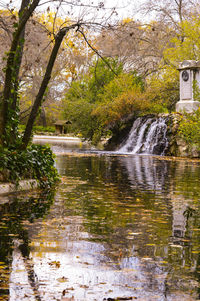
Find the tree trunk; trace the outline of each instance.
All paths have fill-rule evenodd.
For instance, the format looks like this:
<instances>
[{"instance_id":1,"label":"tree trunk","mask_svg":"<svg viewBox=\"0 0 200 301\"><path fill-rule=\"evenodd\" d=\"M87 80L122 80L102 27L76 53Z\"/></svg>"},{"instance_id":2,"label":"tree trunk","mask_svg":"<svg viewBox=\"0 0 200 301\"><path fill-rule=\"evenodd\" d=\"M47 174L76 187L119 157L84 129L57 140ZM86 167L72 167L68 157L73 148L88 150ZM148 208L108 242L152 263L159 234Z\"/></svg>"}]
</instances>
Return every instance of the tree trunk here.
<instances>
[{"instance_id":1,"label":"tree trunk","mask_svg":"<svg viewBox=\"0 0 200 301\"><path fill-rule=\"evenodd\" d=\"M46 89L50 80L53 67L58 53L59 49L64 37L70 29L74 28L78 26L78 24L75 24L68 27L64 28L63 28L59 31L55 38L55 43L50 56L49 60L43 80L41 84L40 88L33 105L25 130L22 140L22 149L26 149L31 138L32 131L33 125L37 116L39 109L41 106Z\"/></svg>"},{"instance_id":2,"label":"tree trunk","mask_svg":"<svg viewBox=\"0 0 200 301\"><path fill-rule=\"evenodd\" d=\"M4 145L3 144L3 117L2 110L3 100L3 96L1 92L0 95L0 146Z\"/></svg>"},{"instance_id":3,"label":"tree trunk","mask_svg":"<svg viewBox=\"0 0 200 301\"><path fill-rule=\"evenodd\" d=\"M13 119L12 104L14 107L15 101L17 98L17 94L16 87L18 90L18 76L21 63L22 53L21 51L16 51L20 43L21 38L25 29L26 24L35 9L38 5L40 0L22 0L21 7L19 13L19 20L18 25L16 29L13 34L13 39L11 45L10 50L8 54L7 61L5 76L5 80L4 87L3 96L0 103L0 115L2 116L0 120L0 141L3 144L9 144L9 132L7 132L6 128L9 122ZM18 67L17 64L17 56L19 60ZM12 132L12 125L11 130Z\"/></svg>"},{"instance_id":4,"label":"tree trunk","mask_svg":"<svg viewBox=\"0 0 200 301\"><path fill-rule=\"evenodd\" d=\"M45 127L47 126L46 114L44 106L42 105L41 107L40 118L42 126Z\"/></svg>"},{"instance_id":5,"label":"tree trunk","mask_svg":"<svg viewBox=\"0 0 200 301\"><path fill-rule=\"evenodd\" d=\"M13 78L14 79L13 84L13 92L11 92L11 101L10 106L14 116L12 117L15 119L13 124L12 125L12 130L10 134L9 139L11 144L14 144L18 135L18 127L19 119L17 113L18 115L19 108L18 101L19 101L18 97L19 83L19 74L22 61L24 45L25 33L25 26L24 26L19 37L19 43L16 52L14 63L14 68L13 68L15 75ZM29 3L29 0L23 0L19 12L19 22L23 15L24 10L25 10Z\"/></svg>"}]
</instances>

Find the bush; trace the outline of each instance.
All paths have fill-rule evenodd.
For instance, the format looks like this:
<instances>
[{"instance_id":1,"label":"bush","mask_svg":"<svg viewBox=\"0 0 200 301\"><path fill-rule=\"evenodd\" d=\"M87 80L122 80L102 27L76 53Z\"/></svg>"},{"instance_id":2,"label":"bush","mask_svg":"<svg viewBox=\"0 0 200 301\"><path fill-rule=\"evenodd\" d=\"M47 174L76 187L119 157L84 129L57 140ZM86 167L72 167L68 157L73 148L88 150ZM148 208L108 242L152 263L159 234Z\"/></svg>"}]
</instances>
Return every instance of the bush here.
<instances>
[{"instance_id":1,"label":"bush","mask_svg":"<svg viewBox=\"0 0 200 301\"><path fill-rule=\"evenodd\" d=\"M136 113L149 109L149 105L148 101L141 100L144 84L141 78L135 73L123 73L120 65L117 71L117 75L112 72L108 67L101 63L94 68L89 70L90 72L88 77L88 73L83 79L73 83L71 87L68 91L63 102L63 117L70 120L72 123L71 129L74 134L80 133L83 137L88 139L95 145L99 142L101 138L111 134L110 129L112 128L113 124L120 123L123 118L127 117L127 115ZM107 76L104 78L104 73ZM148 106L148 109L144 106Z\"/></svg>"},{"instance_id":2,"label":"bush","mask_svg":"<svg viewBox=\"0 0 200 301\"><path fill-rule=\"evenodd\" d=\"M191 147L192 145L196 146L197 149L200 150L200 107L197 111L191 114L185 114L182 118L179 125L179 133L186 143L188 143Z\"/></svg>"},{"instance_id":3,"label":"bush","mask_svg":"<svg viewBox=\"0 0 200 301\"><path fill-rule=\"evenodd\" d=\"M13 182L17 184L19 180L26 179L31 179L29 178L37 179L40 183L41 188L48 188L52 186L59 179L57 170L54 166L54 155L49 147L45 145L37 145L31 144L27 149L22 151L14 149L1 149L0 152L1 153L0 160L0 171L2 175L2 181L8 181Z\"/></svg>"},{"instance_id":4,"label":"bush","mask_svg":"<svg viewBox=\"0 0 200 301\"><path fill-rule=\"evenodd\" d=\"M35 125L33 128L33 133L54 133L55 131L55 127L53 126L47 126L45 127L41 125ZM25 126L24 124L20 124L19 127L19 131L22 132L25 130Z\"/></svg>"},{"instance_id":5,"label":"bush","mask_svg":"<svg viewBox=\"0 0 200 301\"><path fill-rule=\"evenodd\" d=\"M43 127L45 126L34 126L33 129L33 133L54 133L55 131L55 127L51 126Z\"/></svg>"},{"instance_id":6,"label":"bush","mask_svg":"<svg viewBox=\"0 0 200 301\"><path fill-rule=\"evenodd\" d=\"M33 133L54 133L55 131L55 127L53 126L46 126L48 127L39 126L35 125L37 126L33 126ZM22 132L25 130L25 125L19 125L19 131Z\"/></svg>"}]
</instances>

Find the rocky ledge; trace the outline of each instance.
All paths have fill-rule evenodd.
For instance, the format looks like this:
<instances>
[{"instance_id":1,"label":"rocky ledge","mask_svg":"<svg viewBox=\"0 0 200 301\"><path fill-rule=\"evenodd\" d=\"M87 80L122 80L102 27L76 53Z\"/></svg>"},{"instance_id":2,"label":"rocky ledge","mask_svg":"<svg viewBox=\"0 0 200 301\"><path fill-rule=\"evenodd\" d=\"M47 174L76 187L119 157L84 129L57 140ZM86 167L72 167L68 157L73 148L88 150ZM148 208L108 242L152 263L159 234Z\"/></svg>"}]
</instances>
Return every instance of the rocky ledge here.
<instances>
[{"instance_id":1,"label":"rocky ledge","mask_svg":"<svg viewBox=\"0 0 200 301\"><path fill-rule=\"evenodd\" d=\"M38 182L36 180L32 179L28 180L23 180L19 181L18 185L11 183L0 183L0 195L5 195L16 192L22 191L26 191L38 188Z\"/></svg>"}]
</instances>

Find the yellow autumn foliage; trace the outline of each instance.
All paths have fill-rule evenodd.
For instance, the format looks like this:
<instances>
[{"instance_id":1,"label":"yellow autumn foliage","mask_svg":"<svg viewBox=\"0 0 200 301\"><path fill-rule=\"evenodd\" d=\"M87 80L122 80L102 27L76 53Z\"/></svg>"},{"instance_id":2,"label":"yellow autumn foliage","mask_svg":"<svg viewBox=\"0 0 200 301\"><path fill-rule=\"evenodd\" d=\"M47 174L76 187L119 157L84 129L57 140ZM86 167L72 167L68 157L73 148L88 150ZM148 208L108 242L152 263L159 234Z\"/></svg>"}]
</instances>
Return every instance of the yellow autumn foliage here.
<instances>
[{"instance_id":1,"label":"yellow autumn foliage","mask_svg":"<svg viewBox=\"0 0 200 301\"><path fill-rule=\"evenodd\" d=\"M131 89L127 91L122 92L120 95L112 99L112 101L99 105L93 110L92 114L100 119L101 119L101 121L104 126L109 125L109 124L118 122L124 118L128 117L130 114L135 115L143 114L148 113L151 107L151 105L149 101L146 97L145 93L142 93L140 88L136 86Z\"/></svg>"}]
</instances>

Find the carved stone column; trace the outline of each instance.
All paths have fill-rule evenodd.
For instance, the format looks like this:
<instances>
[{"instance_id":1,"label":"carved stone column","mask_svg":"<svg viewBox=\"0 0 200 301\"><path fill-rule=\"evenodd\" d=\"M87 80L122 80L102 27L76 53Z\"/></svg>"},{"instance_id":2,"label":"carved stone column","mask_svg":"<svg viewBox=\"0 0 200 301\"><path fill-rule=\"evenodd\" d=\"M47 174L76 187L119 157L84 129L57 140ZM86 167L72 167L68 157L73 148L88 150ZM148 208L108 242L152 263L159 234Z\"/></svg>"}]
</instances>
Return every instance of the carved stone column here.
<instances>
[{"instance_id":1,"label":"carved stone column","mask_svg":"<svg viewBox=\"0 0 200 301\"><path fill-rule=\"evenodd\" d=\"M180 100L176 105L176 111L179 112L185 112L190 113L196 110L197 110L200 105L200 102L196 100L194 96L195 96L194 90L195 88L200 90L200 61L188 60L187 61L183 61L180 65L178 69L180 73Z\"/></svg>"}]
</instances>

